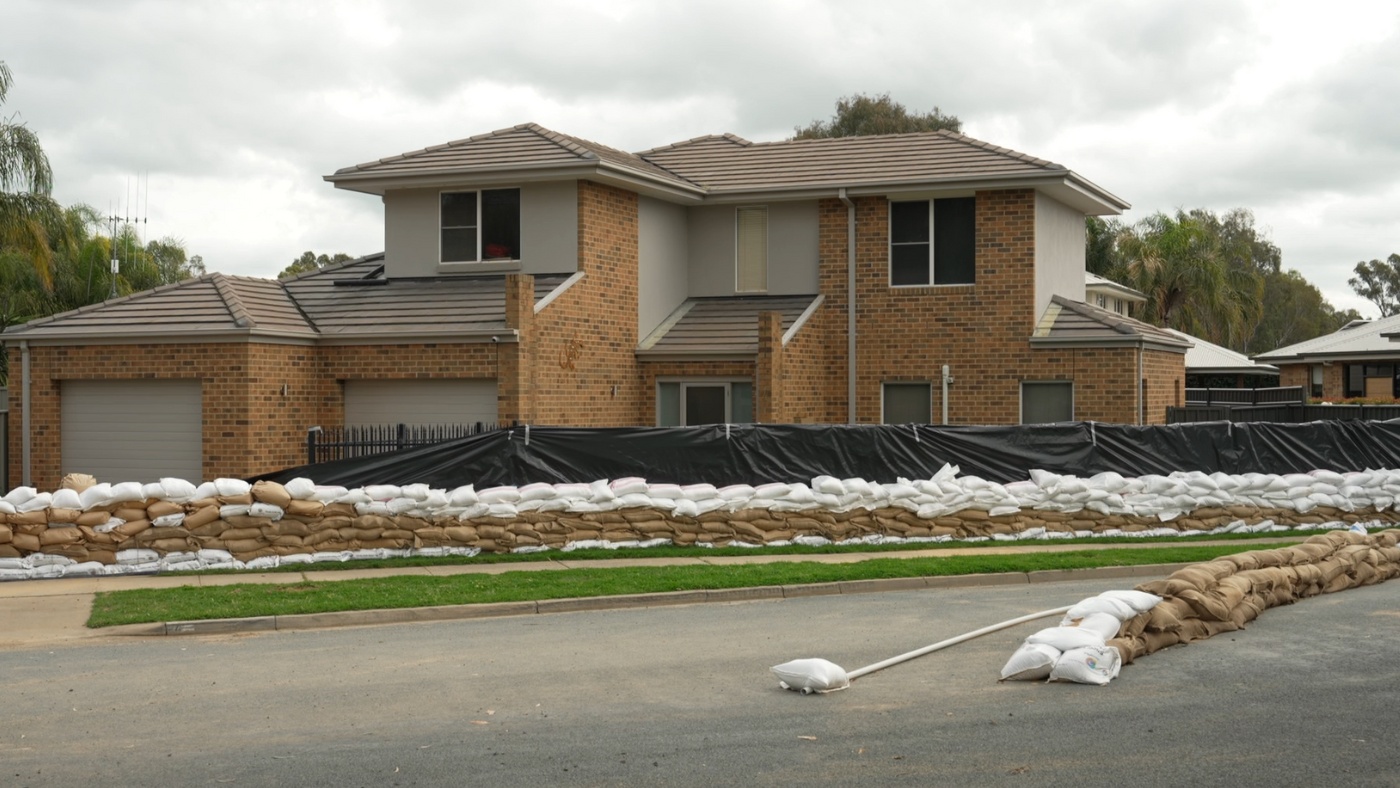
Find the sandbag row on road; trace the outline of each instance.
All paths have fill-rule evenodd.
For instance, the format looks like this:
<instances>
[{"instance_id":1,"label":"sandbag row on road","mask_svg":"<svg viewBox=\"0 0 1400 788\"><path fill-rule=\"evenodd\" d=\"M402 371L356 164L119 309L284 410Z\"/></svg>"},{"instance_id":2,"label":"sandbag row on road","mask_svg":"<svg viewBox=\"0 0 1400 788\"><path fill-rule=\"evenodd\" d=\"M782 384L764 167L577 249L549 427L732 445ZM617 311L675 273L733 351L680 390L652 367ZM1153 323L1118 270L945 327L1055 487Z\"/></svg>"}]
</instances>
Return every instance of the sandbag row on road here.
<instances>
[{"instance_id":1,"label":"sandbag row on road","mask_svg":"<svg viewBox=\"0 0 1400 788\"><path fill-rule=\"evenodd\" d=\"M1028 481L1002 485L959 474L957 466L946 466L930 479L883 482L822 476L806 482L732 486L656 484L634 477L583 484L534 484L516 487L432 489L425 485L375 485L351 489L296 479L286 484L220 479L198 485L179 479L109 484L75 473L52 493L21 486L0 499L0 579L209 568L264 569L284 563L391 557L672 544L704 546L1010 540L1129 535L1147 536L1378 525L1399 521L1400 471L1227 476L1190 473L1129 478L1108 472L1086 479L1034 471Z\"/></svg>"},{"instance_id":2,"label":"sandbag row on road","mask_svg":"<svg viewBox=\"0 0 1400 788\"><path fill-rule=\"evenodd\" d=\"M1149 611L1125 621L1117 636L1107 643L1118 648L1125 663L1167 647L1242 629L1267 609L1317 595L1378 583L1400 575L1400 529L1369 534L1347 531L1321 532L1294 546L1236 554L1181 569L1166 578L1143 583L1136 590L1159 596L1163 600Z\"/></svg>"}]
</instances>

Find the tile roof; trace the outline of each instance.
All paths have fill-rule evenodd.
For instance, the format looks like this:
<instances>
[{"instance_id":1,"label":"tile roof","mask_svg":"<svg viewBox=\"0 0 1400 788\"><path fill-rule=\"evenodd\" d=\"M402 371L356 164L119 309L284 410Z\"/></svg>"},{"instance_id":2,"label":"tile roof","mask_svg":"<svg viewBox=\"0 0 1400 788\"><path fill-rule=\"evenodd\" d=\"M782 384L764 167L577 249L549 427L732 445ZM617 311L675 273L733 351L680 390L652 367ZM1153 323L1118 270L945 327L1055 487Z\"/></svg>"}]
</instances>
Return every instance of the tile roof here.
<instances>
[{"instance_id":1,"label":"tile roof","mask_svg":"<svg viewBox=\"0 0 1400 788\"><path fill-rule=\"evenodd\" d=\"M1390 338L1400 332L1400 315L1369 321L1358 321L1351 323L1335 332L1254 356L1255 361L1275 364L1302 361L1310 357L1371 356L1400 357L1400 344Z\"/></svg>"},{"instance_id":2,"label":"tile roof","mask_svg":"<svg viewBox=\"0 0 1400 788\"><path fill-rule=\"evenodd\" d=\"M326 180L347 180L356 176L408 176L439 173L506 172L529 168L583 166L597 165L602 162L617 168L673 182L679 186L694 187L694 185L658 166L635 155L590 141L546 129L534 123L528 123L340 169Z\"/></svg>"},{"instance_id":3,"label":"tile roof","mask_svg":"<svg viewBox=\"0 0 1400 788\"><path fill-rule=\"evenodd\" d=\"M3 333L21 338L139 337L180 336L215 333L253 333L313 337L315 332L279 284L271 280L231 276L216 272L179 283L163 286L10 327Z\"/></svg>"},{"instance_id":4,"label":"tile roof","mask_svg":"<svg viewBox=\"0 0 1400 788\"><path fill-rule=\"evenodd\" d=\"M639 356L742 356L756 354L758 349L758 319L761 312L776 311L781 313L783 331L788 332L819 297L814 295L797 296L765 296L694 298L687 300L640 343L637 352Z\"/></svg>"},{"instance_id":5,"label":"tile roof","mask_svg":"<svg viewBox=\"0 0 1400 788\"><path fill-rule=\"evenodd\" d=\"M447 336L505 330L504 276L383 279L383 254L376 254L281 281L213 274L81 308L6 329L4 338L63 339L197 338L215 335L275 336L306 339L341 338L364 340L402 338L410 336ZM566 281L568 274L535 276L535 298L537 302Z\"/></svg>"},{"instance_id":6,"label":"tile roof","mask_svg":"<svg viewBox=\"0 0 1400 788\"><path fill-rule=\"evenodd\" d=\"M308 274L285 282L285 288L323 337L371 338L429 334L446 335L505 329L505 275L387 279L382 276L382 258L358 261ZM566 279L567 274L535 276L535 296L538 301Z\"/></svg>"},{"instance_id":7,"label":"tile roof","mask_svg":"<svg viewBox=\"0 0 1400 788\"><path fill-rule=\"evenodd\" d=\"M1190 341L1171 332L1111 311L1056 295L1034 330L1031 340L1035 345L1057 345L1061 344L1099 346L1144 343L1158 348L1185 352L1190 346Z\"/></svg>"},{"instance_id":8,"label":"tile roof","mask_svg":"<svg viewBox=\"0 0 1400 788\"><path fill-rule=\"evenodd\" d=\"M1045 175L1067 176L1070 171L1063 166L947 131L936 132L755 143L730 135L703 137L637 154L643 158L716 192L825 186L862 186L917 182L958 181Z\"/></svg>"},{"instance_id":9,"label":"tile roof","mask_svg":"<svg viewBox=\"0 0 1400 788\"><path fill-rule=\"evenodd\" d=\"M633 154L529 123L340 169L325 179L347 188L382 191L384 182L496 176L508 179L536 170L563 169L597 177L613 176L656 185L693 198L762 192L903 187L915 188L976 188L1003 183L1021 185L1042 184L1059 190L1059 197L1097 213L1122 211L1129 204L1058 164L949 131L757 143L729 134L703 136Z\"/></svg>"},{"instance_id":10,"label":"tile roof","mask_svg":"<svg viewBox=\"0 0 1400 788\"><path fill-rule=\"evenodd\" d=\"M1188 373L1197 374L1278 374L1277 367L1252 361L1245 355L1174 329L1164 327L1164 330L1192 342L1193 346L1186 352L1185 363Z\"/></svg>"}]
</instances>

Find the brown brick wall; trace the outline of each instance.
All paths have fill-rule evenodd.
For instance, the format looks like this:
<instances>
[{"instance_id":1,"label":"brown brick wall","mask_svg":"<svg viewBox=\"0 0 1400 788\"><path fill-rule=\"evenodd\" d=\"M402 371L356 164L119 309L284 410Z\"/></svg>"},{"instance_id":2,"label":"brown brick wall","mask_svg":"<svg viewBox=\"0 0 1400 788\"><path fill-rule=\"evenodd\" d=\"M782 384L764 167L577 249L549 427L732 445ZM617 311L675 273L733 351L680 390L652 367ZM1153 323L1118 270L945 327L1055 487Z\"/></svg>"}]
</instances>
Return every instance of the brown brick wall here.
<instances>
[{"instance_id":1,"label":"brown brick wall","mask_svg":"<svg viewBox=\"0 0 1400 788\"><path fill-rule=\"evenodd\" d=\"M883 382L928 382L933 388L931 420L941 419L941 366L948 363L954 382L949 390L949 422L956 424L1015 424L1020 422L1020 385L1022 381L1074 380L1077 418L1129 423L1136 422L1136 349L1033 350L1028 340L1040 315L1035 313L1035 196L1032 189L977 192L975 285L893 288L888 285L888 202L880 197L857 198L857 422L877 423L882 413ZM831 316L830 355L840 400L844 400L845 363L846 207L837 200L823 200L820 209L820 280ZM1179 375L1183 356L1174 355L1176 367L1165 359L1152 375ZM1162 411L1149 420L1162 421L1166 400L1161 401Z\"/></svg>"},{"instance_id":2,"label":"brown brick wall","mask_svg":"<svg viewBox=\"0 0 1400 788\"><path fill-rule=\"evenodd\" d=\"M1184 355L1165 351L1146 350L1143 354L1143 364L1146 393L1145 424L1166 424L1166 409L1170 406L1179 407L1185 405L1185 376Z\"/></svg>"},{"instance_id":3,"label":"brown brick wall","mask_svg":"<svg viewBox=\"0 0 1400 788\"><path fill-rule=\"evenodd\" d=\"M650 424L645 415L656 406L637 363L638 235L637 194L622 189L583 181L578 186L578 213L579 267L586 276L534 317L534 333L526 339L533 393L531 410L524 415L534 425L619 426Z\"/></svg>"},{"instance_id":4,"label":"brown brick wall","mask_svg":"<svg viewBox=\"0 0 1400 788\"><path fill-rule=\"evenodd\" d=\"M832 345L842 342L842 359L844 359L844 313L838 315L832 310L828 298L782 350L784 382L782 404L777 421L783 423L840 423L845 421L845 370L833 353Z\"/></svg>"},{"instance_id":5,"label":"brown brick wall","mask_svg":"<svg viewBox=\"0 0 1400 788\"><path fill-rule=\"evenodd\" d=\"M1303 386L1305 397L1312 398L1311 373L1312 364L1279 364L1280 376L1279 385L1283 387L1294 386ZM1323 399L1335 402L1344 399L1343 377L1345 365L1342 361L1323 365Z\"/></svg>"}]
</instances>

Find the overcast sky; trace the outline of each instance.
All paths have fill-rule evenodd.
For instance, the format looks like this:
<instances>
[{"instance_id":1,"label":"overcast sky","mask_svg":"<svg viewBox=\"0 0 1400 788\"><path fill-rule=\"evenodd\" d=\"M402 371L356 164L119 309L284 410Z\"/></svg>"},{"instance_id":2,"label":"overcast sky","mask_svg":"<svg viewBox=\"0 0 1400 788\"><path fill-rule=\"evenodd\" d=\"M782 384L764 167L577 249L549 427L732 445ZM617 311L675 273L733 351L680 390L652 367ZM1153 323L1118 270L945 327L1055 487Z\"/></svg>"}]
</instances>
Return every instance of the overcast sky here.
<instances>
[{"instance_id":1,"label":"overcast sky","mask_svg":"<svg viewBox=\"0 0 1400 788\"><path fill-rule=\"evenodd\" d=\"M260 2L3 0L0 10L0 54L16 81L0 113L37 131L54 169L56 199L146 216L149 237L176 236L213 271L271 278L304 250L363 254L383 249L382 209L377 197L337 190L321 179L338 168L530 121L622 149L640 150L709 133L732 132L753 141L783 140L798 125L829 117L839 95L886 92L912 110L939 108L960 118L970 136L1063 164L1133 204L1128 221L1175 208L1248 209L1283 253L1284 267L1298 269L1337 306L1378 314L1345 284L1356 263L1400 251L1400 5L1392 2L1076 2L769 2L546 2L398 1Z\"/></svg>"}]
</instances>

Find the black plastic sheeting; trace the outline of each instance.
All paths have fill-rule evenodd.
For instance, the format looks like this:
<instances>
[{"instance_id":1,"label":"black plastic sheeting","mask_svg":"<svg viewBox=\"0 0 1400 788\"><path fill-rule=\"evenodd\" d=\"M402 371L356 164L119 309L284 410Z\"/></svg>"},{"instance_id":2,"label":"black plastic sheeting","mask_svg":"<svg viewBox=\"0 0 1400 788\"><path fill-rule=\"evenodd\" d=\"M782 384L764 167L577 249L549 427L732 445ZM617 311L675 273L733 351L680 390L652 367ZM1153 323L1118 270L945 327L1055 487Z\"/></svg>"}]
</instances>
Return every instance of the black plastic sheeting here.
<instances>
[{"instance_id":1,"label":"black plastic sheeting","mask_svg":"<svg viewBox=\"0 0 1400 788\"><path fill-rule=\"evenodd\" d=\"M1335 421L1294 424L1209 422L1159 426L1128 426L1086 422L1006 427L903 425L723 425L677 428L511 428L404 451L295 467L251 478L284 482L303 476L323 485L424 484L437 488L581 482L637 476L652 482L728 484L808 481L820 475L891 482L898 478L929 478L946 463L960 466L961 473L1003 483L1028 479L1032 468L1084 477L1111 470L1128 477L1186 471L1283 474L1325 469L1339 472L1400 467L1400 421Z\"/></svg>"}]
</instances>

